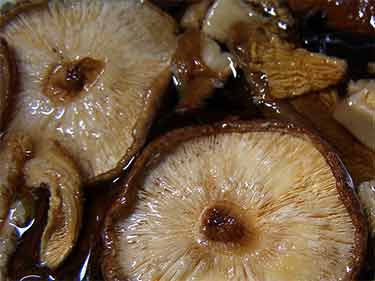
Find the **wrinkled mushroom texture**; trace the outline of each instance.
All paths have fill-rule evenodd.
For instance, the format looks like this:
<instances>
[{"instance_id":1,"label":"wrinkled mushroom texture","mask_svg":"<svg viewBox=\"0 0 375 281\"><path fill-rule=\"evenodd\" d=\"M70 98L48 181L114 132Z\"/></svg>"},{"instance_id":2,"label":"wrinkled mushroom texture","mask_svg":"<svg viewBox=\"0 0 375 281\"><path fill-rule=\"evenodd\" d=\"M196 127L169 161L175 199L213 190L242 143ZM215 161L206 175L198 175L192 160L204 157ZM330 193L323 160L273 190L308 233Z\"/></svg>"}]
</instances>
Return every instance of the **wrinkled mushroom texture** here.
<instances>
[{"instance_id":1,"label":"wrinkled mushroom texture","mask_svg":"<svg viewBox=\"0 0 375 281\"><path fill-rule=\"evenodd\" d=\"M156 163L146 167L136 196L137 200L129 215L114 221L111 245L115 252L111 264L111 270L120 272L130 280L310 280L345 280L355 257L355 231L351 217L338 194L335 177L325 158L308 138L273 132L250 132L246 133L230 133L199 137L180 144Z\"/></svg>"},{"instance_id":2,"label":"wrinkled mushroom texture","mask_svg":"<svg viewBox=\"0 0 375 281\"><path fill-rule=\"evenodd\" d=\"M41 263L46 266L52 269L56 269L71 251L78 237L81 221L83 204L82 199L81 182L81 178L75 164L59 146L55 143L45 144L43 150L37 152L34 158L26 163L25 170L26 185L30 187L49 189L50 195L50 199L47 224L42 234L40 252Z\"/></svg>"},{"instance_id":3,"label":"wrinkled mushroom texture","mask_svg":"<svg viewBox=\"0 0 375 281\"><path fill-rule=\"evenodd\" d=\"M244 64L246 70L252 72L260 72L267 75L268 85L270 89L270 95L276 98L287 98L306 94L312 91L317 91L325 89L340 82L344 78L347 69L347 65L345 61L316 53L312 53L302 48L296 48L290 44L264 30L255 28L250 34L246 48L246 54L240 57Z\"/></svg>"},{"instance_id":4,"label":"wrinkled mushroom texture","mask_svg":"<svg viewBox=\"0 0 375 281\"><path fill-rule=\"evenodd\" d=\"M109 0L66 0L62 1L52 0L46 8L29 11L19 15L2 28L1 33L15 50L20 76L20 90L10 130L20 130L28 132L41 144L45 138L57 140L75 159L83 171L85 180L94 180L113 169L120 170L123 163L127 161L141 145L165 86L169 79L169 65L175 46L175 26L173 20L146 1L134 0L121 1Z\"/></svg>"},{"instance_id":5,"label":"wrinkled mushroom texture","mask_svg":"<svg viewBox=\"0 0 375 281\"><path fill-rule=\"evenodd\" d=\"M14 251L16 244L16 237L14 229L10 224L10 210L15 199L15 195L17 191L17 187L21 182L23 166L28 156L32 146L29 138L22 135L7 135L0 143L0 280L6 280L6 270L9 257Z\"/></svg>"}]
</instances>

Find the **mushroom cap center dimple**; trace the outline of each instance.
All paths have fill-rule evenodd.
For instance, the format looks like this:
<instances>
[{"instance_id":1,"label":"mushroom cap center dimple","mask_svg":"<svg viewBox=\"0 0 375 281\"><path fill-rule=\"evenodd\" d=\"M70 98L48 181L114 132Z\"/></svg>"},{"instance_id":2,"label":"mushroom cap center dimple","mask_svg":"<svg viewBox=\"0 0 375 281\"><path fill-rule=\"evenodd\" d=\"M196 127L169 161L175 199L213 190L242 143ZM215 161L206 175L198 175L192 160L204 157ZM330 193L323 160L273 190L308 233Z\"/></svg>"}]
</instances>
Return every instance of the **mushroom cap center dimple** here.
<instances>
[{"instance_id":1,"label":"mushroom cap center dimple","mask_svg":"<svg viewBox=\"0 0 375 281\"><path fill-rule=\"evenodd\" d=\"M82 59L63 63L59 63L53 66L45 78L43 93L48 97L59 100L64 100L67 98L74 98L85 90L87 91L98 79L103 72L104 68L104 63L105 62L88 57Z\"/></svg>"},{"instance_id":2,"label":"mushroom cap center dimple","mask_svg":"<svg viewBox=\"0 0 375 281\"><path fill-rule=\"evenodd\" d=\"M247 238L249 231L247 224L244 220L241 214L241 210L235 207L225 203L219 203L207 208L203 212L201 216L201 232L206 239L210 241L216 242L229 243L240 243Z\"/></svg>"}]
</instances>

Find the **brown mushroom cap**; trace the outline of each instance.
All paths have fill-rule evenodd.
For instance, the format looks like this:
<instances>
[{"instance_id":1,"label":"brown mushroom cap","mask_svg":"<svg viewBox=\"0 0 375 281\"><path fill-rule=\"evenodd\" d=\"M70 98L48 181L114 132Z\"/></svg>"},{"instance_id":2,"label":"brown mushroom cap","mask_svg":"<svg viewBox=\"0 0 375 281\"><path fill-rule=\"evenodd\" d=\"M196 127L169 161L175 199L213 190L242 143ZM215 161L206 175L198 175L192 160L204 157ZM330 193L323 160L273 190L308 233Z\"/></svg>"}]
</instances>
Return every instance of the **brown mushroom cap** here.
<instances>
[{"instance_id":1,"label":"brown mushroom cap","mask_svg":"<svg viewBox=\"0 0 375 281\"><path fill-rule=\"evenodd\" d=\"M148 128L160 101L164 88L169 80L169 66L175 47L175 25L172 19L146 1L136 0L121 1L109 0L66 0L62 1L52 0L47 7L27 11L18 15L4 25L0 33L15 50L20 76L20 89L13 119L9 127L10 131L26 131L41 145L44 139L56 140L73 156L83 172L84 180L89 181L111 177L118 173L126 162L135 154L144 142Z\"/></svg>"},{"instance_id":2,"label":"brown mushroom cap","mask_svg":"<svg viewBox=\"0 0 375 281\"><path fill-rule=\"evenodd\" d=\"M130 175L122 184L123 191L106 219L106 250L102 267L106 280L281 280L354 280L361 266L366 245L365 224L357 202L347 184L344 171L337 156L317 137L301 129L270 122L225 123L214 126L181 129L168 134L150 145L136 162Z\"/></svg>"}]
</instances>

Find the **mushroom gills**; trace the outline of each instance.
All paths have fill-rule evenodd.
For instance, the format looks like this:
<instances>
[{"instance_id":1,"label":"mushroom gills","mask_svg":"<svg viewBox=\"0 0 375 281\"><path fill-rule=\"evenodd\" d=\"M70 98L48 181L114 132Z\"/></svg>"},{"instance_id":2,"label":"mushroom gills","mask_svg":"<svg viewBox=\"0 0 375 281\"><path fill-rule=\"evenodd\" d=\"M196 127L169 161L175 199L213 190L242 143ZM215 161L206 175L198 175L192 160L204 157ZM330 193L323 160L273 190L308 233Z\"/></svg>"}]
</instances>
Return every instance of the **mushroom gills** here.
<instances>
[{"instance_id":1,"label":"mushroom gills","mask_svg":"<svg viewBox=\"0 0 375 281\"><path fill-rule=\"evenodd\" d=\"M27 186L35 188L44 188L49 190L50 194L50 199L47 224L42 234L40 250L40 257L42 265L46 266L51 269L56 269L70 253L76 242L78 237L82 219L83 205L83 195L81 189L81 177L75 163L69 157L65 151L55 142L46 143L42 150L37 151L34 158L27 162L24 170Z\"/></svg>"},{"instance_id":2,"label":"mushroom gills","mask_svg":"<svg viewBox=\"0 0 375 281\"><path fill-rule=\"evenodd\" d=\"M301 48L297 48L292 44L284 40L279 36L273 33L266 27L259 25L238 24L233 29L233 34L229 45L232 51L236 54L242 68L245 72L248 79L255 74L263 74L267 83L270 96L277 99L290 98L310 93L314 91L319 91L335 85L344 79L347 69L347 63L343 60L326 56L322 54L313 53Z\"/></svg>"},{"instance_id":3,"label":"mushroom gills","mask_svg":"<svg viewBox=\"0 0 375 281\"><path fill-rule=\"evenodd\" d=\"M118 175L126 164L144 143L149 128L170 78L170 65L176 46L175 23L172 18L147 1L131 0L50 0L48 5L26 11L18 15L8 22L0 29L0 33L14 50L20 74L19 81L20 89L9 131L19 131L26 132L34 139L36 144L42 146L47 139L57 140L72 157L82 171L83 180L89 183L112 178Z\"/></svg>"},{"instance_id":4,"label":"mushroom gills","mask_svg":"<svg viewBox=\"0 0 375 281\"><path fill-rule=\"evenodd\" d=\"M26 160L30 155L32 147L30 139L23 135L7 135L0 141L0 224L0 280L7 280L7 268L10 255L14 252L17 241L17 237L14 225L22 224L25 220L25 215L20 213L16 216L12 216L11 210L18 210L22 207L19 202L16 202L16 194L21 183L22 185L22 170Z\"/></svg>"},{"instance_id":5,"label":"mushroom gills","mask_svg":"<svg viewBox=\"0 0 375 281\"><path fill-rule=\"evenodd\" d=\"M150 146L135 164L134 169L129 177L123 184L127 191L118 200L119 204L113 208L107 221L106 235L107 249L103 270L106 280L164 280L323 280L354 280L364 249L364 235L358 222L362 220L354 210L358 205L339 176L342 171L338 161L331 158L334 154L324 150L316 139L297 131L279 130L266 123L253 126L226 124L214 128L190 128L171 133Z\"/></svg>"}]
</instances>

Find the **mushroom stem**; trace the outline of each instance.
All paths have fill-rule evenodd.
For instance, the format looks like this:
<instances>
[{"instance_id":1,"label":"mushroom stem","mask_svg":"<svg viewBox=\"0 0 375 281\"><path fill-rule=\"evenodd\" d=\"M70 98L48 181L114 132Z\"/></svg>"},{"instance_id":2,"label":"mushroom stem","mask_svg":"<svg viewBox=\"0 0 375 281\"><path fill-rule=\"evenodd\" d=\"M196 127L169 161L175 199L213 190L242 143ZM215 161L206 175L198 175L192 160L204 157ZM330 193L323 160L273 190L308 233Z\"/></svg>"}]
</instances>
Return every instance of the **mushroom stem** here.
<instances>
[{"instance_id":1,"label":"mushroom stem","mask_svg":"<svg viewBox=\"0 0 375 281\"><path fill-rule=\"evenodd\" d=\"M104 62L88 57L75 61L55 65L47 76L47 82L44 89L44 94L49 97L54 98L63 99L67 97L74 97L94 84L102 73L104 68Z\"/></svg>"},{"instance_id":2,"label":"mushroom stem","mask_svg":"<svg viewBox=\"0 0 375 281\"><path fill-rule=\"evenodd\" d=\"M226 243L237 243L243 240L247 236L248 230L241 218L239 212L233 208L222 204L217 204L204 210L201 217L201 231L205 238L212 241Z\"/></svg>"}]
</instances>

